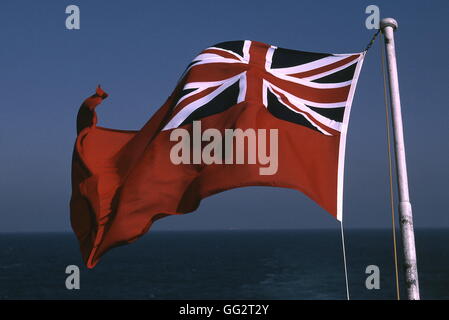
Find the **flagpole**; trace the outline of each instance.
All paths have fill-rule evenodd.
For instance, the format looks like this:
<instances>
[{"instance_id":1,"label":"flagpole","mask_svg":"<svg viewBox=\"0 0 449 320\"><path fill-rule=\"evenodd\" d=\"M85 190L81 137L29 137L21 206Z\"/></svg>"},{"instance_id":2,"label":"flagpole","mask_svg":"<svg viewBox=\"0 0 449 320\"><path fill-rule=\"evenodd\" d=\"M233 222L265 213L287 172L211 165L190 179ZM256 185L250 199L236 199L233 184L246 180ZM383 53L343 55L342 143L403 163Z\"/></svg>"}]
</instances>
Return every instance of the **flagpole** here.
<instances>
[{"instance_id":1,"label":"flagpole","mask_svg":"<svg viewBox=\"0 0 449 320\"><path fill-rule=\"evenodd\" d=\"M403 247L405 274L405 278L407 289L408 300L420 300L418 277L413 222L412 209L409 196L408 182L402 118L400 97L396 59L394 37L394 32L398 27L397 21L392 18L386 18L381 20L380 27L384 35L387 59L391 107L394 134L397 177L399 194L399 214Z\"/></svg>"}]
</instances>

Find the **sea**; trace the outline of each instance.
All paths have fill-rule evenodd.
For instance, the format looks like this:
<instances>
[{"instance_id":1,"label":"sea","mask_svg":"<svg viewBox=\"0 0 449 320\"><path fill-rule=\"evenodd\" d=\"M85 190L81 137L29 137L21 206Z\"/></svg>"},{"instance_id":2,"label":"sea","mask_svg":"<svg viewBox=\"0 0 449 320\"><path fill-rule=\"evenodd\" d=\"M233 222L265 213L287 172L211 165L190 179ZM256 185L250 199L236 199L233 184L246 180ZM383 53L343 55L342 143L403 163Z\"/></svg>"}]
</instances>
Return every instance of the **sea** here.
<instances>
[{"instance_id":1,"label":"sea","mask_svg":"<svg viewBox=\"0 0 449 320\"><path fill-rule=\"evenodd\" d=\"M231 300L248 299L333 299L346 300L346 292L340 230L257 230L252 231L236 230L219 231L152 231L134 243L113 249L105 255L94 269L90 270L83 265L76 238L72 233L34 233L0 234L0 299L207 299ZM349 230L345 230L350 299L396 300L396 287L393 246L391 230ZM422 299L449 299L449 229L417 229L416 233L419 279ZM79 289L66 289L66 268L71 264L79 267ZM406 297L401 262L400 266L399 283L402 300ZM378 267L378 272L373 272L370 266ZM403 261L399 246L399 261ZM373 288L377 278L378 286Z\"/></svg>"}]
</instances>

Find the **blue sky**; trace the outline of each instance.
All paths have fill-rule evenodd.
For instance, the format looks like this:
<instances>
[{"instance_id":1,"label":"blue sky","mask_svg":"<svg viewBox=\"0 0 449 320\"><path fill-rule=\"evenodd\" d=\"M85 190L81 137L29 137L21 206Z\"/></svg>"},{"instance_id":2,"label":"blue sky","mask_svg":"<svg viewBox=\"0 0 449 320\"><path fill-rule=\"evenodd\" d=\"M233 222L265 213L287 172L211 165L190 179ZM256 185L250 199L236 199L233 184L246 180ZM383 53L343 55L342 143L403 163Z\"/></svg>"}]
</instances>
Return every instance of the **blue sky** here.
<instances>
[{"instance_id":1,"label":"blue sky","mask_svg":"<svg viewBox=\"0 0 449 320\"><path fill-rule=\"evenodd\" d=\"M138 130L162 104L173 89L180 74L193 57L205 47L221 41L245 39L260 41L287 48L310 51L339 53L358 52L363 50L374 32L365 28L365 7L371 4L379 5L382 17L393 16L400 22L396 40L408 162L411 197L417 227L449 227L447 200L449 193L449 109L443 98L448 86L447 68L449 23L447 17L449 1L408 2L404 1L291 1L119 1L1 1L0 8L0 198L0 232L31 231L70 231L68 202L70 198L70 163L76 131L75 123L78 106L99 82L110 95L98 111L101 126ZM345 225L350 228L390 227L384 104L379 46L377 42L369 52L363 67L353 105L347 144L345 191ZM254 187L229 191L206 199L195 213L160 220L153 227L159 230L199 229L302 228L336 228L338 222L305 196L293 190ZM69 31L65 27L65 7L71 4L79 5L81 13L81 29Z\"/></svg>"}]
</instances>

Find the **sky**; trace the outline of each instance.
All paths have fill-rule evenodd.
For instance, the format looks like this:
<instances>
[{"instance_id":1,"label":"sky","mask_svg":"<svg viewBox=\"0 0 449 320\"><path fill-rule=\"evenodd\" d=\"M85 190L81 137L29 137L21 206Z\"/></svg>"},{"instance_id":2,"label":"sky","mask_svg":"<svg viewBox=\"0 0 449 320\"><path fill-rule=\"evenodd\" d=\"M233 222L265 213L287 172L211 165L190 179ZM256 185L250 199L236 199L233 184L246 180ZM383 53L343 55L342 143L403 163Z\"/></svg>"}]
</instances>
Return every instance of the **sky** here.
<instances>
[{"instance_id":1,"label":"sky","mask_svg":"<svg viewBox=\"0 0 449 320\"><path fill-rule=\"evenodd\" d=\"M449 109L442 96L448 88L447 68L449 23L447 17L448 1L320 1L195 1L17 1L0 2L0 232L45 231L70 231L69 211L71 158L76 134L76 116L80 103L91 94L99 82L110 96L97 111L100 126L122 129L140 129L171 93L179 76L193 57L206 47L227 40L255 40L286 48L308 51L339 53L361 52L375 32L365 27L365 8L372 3L378 6L382 17L395 17L400 26L395 34L411 197L416 227L449 227L447 200L449 196ZM391 228L385 116L379 42L375 42L366 57L353 103L347 141L345 182L344 219L346 228ZM250 187L225 192L205 199L196 212L182 216L164 218L154 223L153 230L265 229L338 228L337 221L306 196L294 190L264 187ZM80 30L67 30L65 26L65 8L72 3L80 7Z\"/></svg>"}]
</instances>

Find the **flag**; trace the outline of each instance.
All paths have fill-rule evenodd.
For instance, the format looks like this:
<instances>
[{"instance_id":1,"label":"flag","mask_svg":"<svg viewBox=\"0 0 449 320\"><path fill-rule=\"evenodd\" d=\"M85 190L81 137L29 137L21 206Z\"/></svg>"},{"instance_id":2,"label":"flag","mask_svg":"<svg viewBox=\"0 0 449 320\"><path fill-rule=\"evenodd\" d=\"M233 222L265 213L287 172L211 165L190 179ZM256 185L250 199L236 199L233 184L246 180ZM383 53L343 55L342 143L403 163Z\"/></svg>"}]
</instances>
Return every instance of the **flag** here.
<instances>
[{"instance_id":1,"label":"flag","mask_svg":"<svg viewBox=\"0 0 449 320\"><path fill-rule=\"evenodd\" d=\"M246 40L220 43L204 50L187 67L171 96L139 131L116 130L97 126L96 108L108 95L99 87L94 95L86 99L80 107L77 120L77 135L72 163L71 225L79 240L82 254L87 266L93 268L101 256L112 247L132 242L147 232L153 223L164 216L188 213L196 209L203 198L229 189L248 186L269 186L291 188L304 193L339 220L342 218L343 180L345 145L350 109L365 53L343 54L330 54L306 52L280 48L255 41Z\"/></svg>"}]
</instances>

